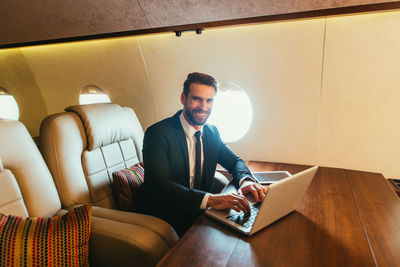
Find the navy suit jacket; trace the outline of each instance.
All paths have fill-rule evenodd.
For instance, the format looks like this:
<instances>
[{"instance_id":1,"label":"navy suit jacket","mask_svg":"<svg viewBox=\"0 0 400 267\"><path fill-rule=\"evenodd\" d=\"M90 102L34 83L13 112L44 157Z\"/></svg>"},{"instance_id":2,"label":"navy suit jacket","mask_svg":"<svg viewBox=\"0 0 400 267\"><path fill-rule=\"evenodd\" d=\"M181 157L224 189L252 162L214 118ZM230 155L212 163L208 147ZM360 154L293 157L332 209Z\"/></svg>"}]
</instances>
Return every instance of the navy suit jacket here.
<instances>
[{"instance_id":1,"label":"navy suit jacket","mask_svg":"<svg viewBox=\"0 0 400 267\"><path fill-rule=\"evenodd\" d=\"M238 187L240 179L251 174L249 170L241 158L238 156L223 143L216 127L211 125L205 124L203 127L203 152L204 158L203 165L201 190L193 189L189 188L190 178L188 152L186 138L179 117L182 111L181 109L174 116L161 121L153 125L146 130L144 138L143 151L143 155L145 174L145 179L142 187L147 199L146 204L152 210L148 213L164 218L166 217L165 212L169 214L198 214L201 202L205 194L210 191L216 169L217 163L221 165L232 174L234 184Z\"/></svg>"}]
</instances>

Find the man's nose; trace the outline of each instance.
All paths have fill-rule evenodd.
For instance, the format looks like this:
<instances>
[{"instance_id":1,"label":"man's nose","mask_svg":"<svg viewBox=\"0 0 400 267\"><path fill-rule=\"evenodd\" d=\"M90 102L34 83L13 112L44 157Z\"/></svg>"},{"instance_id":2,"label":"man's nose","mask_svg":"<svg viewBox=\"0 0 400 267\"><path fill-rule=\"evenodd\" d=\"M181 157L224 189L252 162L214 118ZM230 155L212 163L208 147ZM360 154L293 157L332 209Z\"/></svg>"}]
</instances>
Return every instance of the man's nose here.
<instances>
[{"instance_id":1,"label":"man's nose","mask_svg":"<svg viewBox=\"0 0 400 267\"><path fill-rule=\"evenodd\" d=\"M205 109L203 108L208 108L208 104L206 100L202 101L200 103L200 108Z\"/></svg>"}]
</instances>

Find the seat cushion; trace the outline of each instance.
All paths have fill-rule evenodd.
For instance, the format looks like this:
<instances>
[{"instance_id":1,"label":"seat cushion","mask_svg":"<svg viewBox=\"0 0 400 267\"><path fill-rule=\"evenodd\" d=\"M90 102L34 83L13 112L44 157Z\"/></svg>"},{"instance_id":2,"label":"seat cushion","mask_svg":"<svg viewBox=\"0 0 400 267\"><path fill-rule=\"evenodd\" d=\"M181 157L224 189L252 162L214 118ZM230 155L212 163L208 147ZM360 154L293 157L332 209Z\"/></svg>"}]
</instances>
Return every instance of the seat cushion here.
<instances>
[{"instance_id":1,"label":"seat cushion","mask_svg":"<svg viewBox=\"0 0 400 267\"><path fill-rule=\"evenodd\" d=\"M57 190L49 170L32 138L24 125L20 121L4 120L0 120L0 156L4 169L10 170L14 176L20 190L29 216L42 217L48 217L52 216L61 208L61 204ZM12 213L10 214L23 216L24 215Z\"/></svg>"},{"instance_id":2,"label":"seat cushion","mask_svg":"<svg viewBox=\"0 0 400 267\"><path fill-rule=\"evenodd\" d=\"M26 217L29 215L24 202L20 189L13 173L9 170L5 169L0 170L0 212L3 213L11 214Z\"/></svg>"},{"instance_id":3,"label":"seat cushion","mask_svg":"<svg viewBox=\"0 0 400 267\"><path fill-rule=\"evenodd\" d=\"M0 214L0 248L8 248L0 250L0 266L58 266L88 266L88 251L91 222L91 206L83 205L72 210L62 216L57 216L48 218L38 217L24 217Z\"/></svg>"},{"instance_id":4,"label":"seat cushion","mask_svg":"<svg viewBox=\"0 0 400 267\"><path fill-rule=\"evenodd\" d=\"M117 171L112 174L113 178L113 186L114 196L116 200L116 204L118 209L125 211L133 211L133 195L136 189L139 188L144 181L144 169L142 163L138 163L128 168Z\"/></svg>"}]
</instances>

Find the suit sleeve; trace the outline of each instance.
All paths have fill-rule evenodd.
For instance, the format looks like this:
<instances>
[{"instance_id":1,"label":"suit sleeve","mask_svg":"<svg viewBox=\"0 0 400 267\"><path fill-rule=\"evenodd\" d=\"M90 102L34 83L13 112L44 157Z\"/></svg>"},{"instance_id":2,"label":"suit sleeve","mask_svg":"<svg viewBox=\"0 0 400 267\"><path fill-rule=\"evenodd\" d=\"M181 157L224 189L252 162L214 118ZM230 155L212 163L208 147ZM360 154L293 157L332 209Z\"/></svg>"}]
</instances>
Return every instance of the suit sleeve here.
<instances>
[{"instance_id":1,"label":"suit sleeve","mask_svg":"<svg viewBox=\"0 0 400 267\"><path fill-rule=\"evenodd\" d=\"M161 129L157 129L150 127L145 134L143 147L143 151L145 174L146 191L149 196L161 206L168 207L169 210L173 210L181 212L185 212L189 213L198 212L202 200L205 194L205 192L197 190L193 190L174 182L173 175L179 175L173 170L171 168L169 160L170 154L170 149L180 149L169 147L169 143L166 135Z\"/></svg>"},{"instance_id":2,"label":"suit sleeve","mask_svg":"<svg viewBox=\"0 0 400 267\"><path fill-rule=\"evenodd\" d=\"M240 180L246 177L253 177L250 171L243 160L236 154L222 141L220 137L217 129L215 128L218 137L219 147L218 163L226 169L231 173L233 177L233 182L238 189Z\"/></svg>"}]
</instances>

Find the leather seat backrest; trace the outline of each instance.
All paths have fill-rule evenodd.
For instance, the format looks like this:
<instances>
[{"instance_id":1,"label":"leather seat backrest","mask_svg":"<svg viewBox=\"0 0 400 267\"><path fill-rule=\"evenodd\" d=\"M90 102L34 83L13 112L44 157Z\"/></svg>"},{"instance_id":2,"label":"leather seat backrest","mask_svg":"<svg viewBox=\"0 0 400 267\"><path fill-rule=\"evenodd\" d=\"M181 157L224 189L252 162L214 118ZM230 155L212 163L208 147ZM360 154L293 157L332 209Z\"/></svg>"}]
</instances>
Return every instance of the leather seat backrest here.
<instances>
[{"instance_id":1,"label":"leather seat backrest","mask_svg":"<svg viewBox=\"0 0 400 267\"><path fill-rule=\"evenodd\" d=\"M108 208L115 208L112 192L112 172L131 166L143 160L141 152L144 132L133 109L113 104L92 104L90 105L74 106L67 108L65 112L49 116L42 122L40 134L40 148L56 183L63 205L68 207L80 203L86 203Z\"/></svg>"},{"instance_id":2,"label":"leather seat backrest","mask_svg":"<svg viewBox=\"0 0 400 267\"><path fill-rule=\"evenodd\" d=\"M53 215L61 208L61 204L54 182L48 169L37 147L24 125L18 121L0 119L0 212L7 214L22 216L48 217Z\"/></svg>"}]
</instances>

